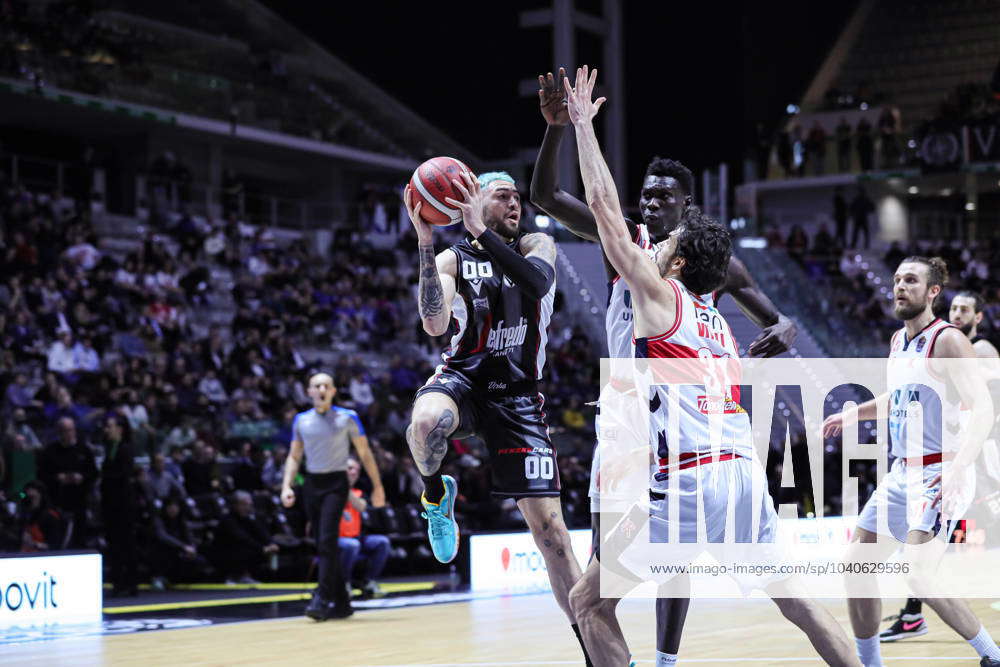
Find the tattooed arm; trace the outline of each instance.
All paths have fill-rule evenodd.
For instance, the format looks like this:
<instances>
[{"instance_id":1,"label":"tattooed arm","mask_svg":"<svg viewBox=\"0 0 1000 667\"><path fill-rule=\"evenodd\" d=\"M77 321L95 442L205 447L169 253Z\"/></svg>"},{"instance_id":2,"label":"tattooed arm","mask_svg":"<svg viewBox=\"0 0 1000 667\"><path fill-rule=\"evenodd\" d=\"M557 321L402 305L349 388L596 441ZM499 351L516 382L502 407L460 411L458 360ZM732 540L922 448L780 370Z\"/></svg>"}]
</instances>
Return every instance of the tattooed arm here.
<instances>
[{"instance_id":1,"label":"tattooed arm","mask_svg":"<svg viewBox=\"0 0 1000 667\"><path fill-rule=\"evenodd\" d=\"M434 252L432 227L420 217L422 202L417 203L415 207L411 206L409 186L404 190L404 202L418 237L419 271L419 290L418 307L424 331L432 336L439 336L447 331L451 315L451 305L456 292L457 259L454 253L447 250L436 256Z\"/></svg>"},{"instance_id":2,"label":"tattooed arm","mask_svg":"<svg viewBox=\"0 0 1000 667\"><path fill-rule=\"evenodd\" d=\"M438 336L447 332L450 321L452 302L456 293L456 278L457 260L454 252L446 250L435 257L433 244L419 244L418 249L420 261L419 292L418 306L424 330L431 336Z\"/></svg>"}]
</instances>

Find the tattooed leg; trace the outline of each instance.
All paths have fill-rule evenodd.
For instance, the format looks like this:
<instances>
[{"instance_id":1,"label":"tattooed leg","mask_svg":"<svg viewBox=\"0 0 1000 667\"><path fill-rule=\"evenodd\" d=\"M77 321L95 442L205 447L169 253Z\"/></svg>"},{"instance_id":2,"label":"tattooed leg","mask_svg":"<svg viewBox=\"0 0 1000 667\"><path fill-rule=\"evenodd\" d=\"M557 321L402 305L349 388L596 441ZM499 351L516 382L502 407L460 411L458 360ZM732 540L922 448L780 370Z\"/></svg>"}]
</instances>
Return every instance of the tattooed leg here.
<instances>
[{"instance_id":1,"label":"tattooed leg","mask_svg":"<svg viewBox=\"0 0 1000 667\"><path fill-rule=\"evenodd\" d=\"M458 425L458 409L454 401L444 393L434 392L421 395L414 404L411 423L407 429L406 436L415 464L425 483L425 496L429 502L438 502L444 490L439 471L442 462L447 452L447 438L454 432Z\"/></svg>"},{"instance_id":2,"label":"tattooed leg","mask_svg":"<svg viewBox=\"0 0 1000 667\"><path fill-rule=\"evenodd\" d=\"M435 418L422 419L417 421L416 416L407 430L407 440L416 465L421 475L428 476L436 474L447 452L447 437L455 428L455 415L451 410L446 408Z\"/></svg>"},{"instance_id":3,"label":"tattooed leg","mask_svg":"<svg viewBox=\"0 0 1000 667\"><path fill-rule=\"evenodd\" d=\"M576 621L569 602L569 594L574 585L581 578L581 569L572 549L569 533L563 519L559 497L535 497L518 499L517 504L546 563L548 574L555 599L572 624Z\"/></svg>"}]
</instances>

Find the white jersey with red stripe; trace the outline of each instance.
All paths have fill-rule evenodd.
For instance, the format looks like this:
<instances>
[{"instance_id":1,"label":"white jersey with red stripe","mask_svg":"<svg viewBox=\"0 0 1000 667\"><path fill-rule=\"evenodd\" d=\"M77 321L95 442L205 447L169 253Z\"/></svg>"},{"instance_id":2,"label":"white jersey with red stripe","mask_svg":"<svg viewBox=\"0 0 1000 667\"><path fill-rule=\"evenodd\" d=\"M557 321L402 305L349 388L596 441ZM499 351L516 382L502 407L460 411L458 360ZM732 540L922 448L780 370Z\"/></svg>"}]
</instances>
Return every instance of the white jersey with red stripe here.
<instances>
[{"instance_id":1,"label":"white jersey with red stripe","mask_svg":"<svg viewBox=\"0 0 1000 667\"><path fill-rule=\"evenodd\" d=\"M608 348L608 357L613 358L633 358L633 317L631 293L627 284L621 276L617 276L608 283L608 302L605 322ZM655 246L651 240L646 225L639 224L633 240L646 254L652 260L655 256Z\"/></svg>"},{"instance_id":2,"label":"white jersey with red stripe","mask_svg":"<svg viewBox=\"0 0 1000 667\"><path fill-rule=\"evenodd\" d=\"M710 299L692 293L677 279L668 279L667 283L674 290L676 298L676 319L670 330L658 336L635 339L635 357L656 359L729 359L736 363L721 362L714 369L689 366L678 371L684 382L673 377L673 368L662 369L652 368L653 377L670 384L656 384L651 395L651 437L658 461L654 466L652 488L665 487L669 457L672 452L683 461L712 454L714 444L718 451L739 457L754 458L749 416L739 403L738 346L725 319ZM700 376L700 383L689 380L693 368ZM670 418L670 406L679 406L676 419Z\"/></svg>"},{"instance_id":3,"label":"white jersey with red stripe","mask_svg":"<svg viewBox=\"0 0 1000 667\"><path fill-rule=\"evenodd\" d=\"M609 359L630 359L635 357L635 348L632 301L630 288L621 276L617 276L608 283L608 298L605 324ZM600 473L601 449L600 442L603 433L620 433L624 424L616 425L608 421L608 411L605 409L605 422L602 426L600 413L597 418L595 428L599 443L595 448L592 461L589 493L592 513L600 511ZM637 224L633 240L653 262L656 254L656 247L645 224ZM633 384L632 378L618 378L613 375L610 384L603 390L617 393L628 392ZM616 405L620 405L621 397L602 394L602 401L607 402L609 398L614 399ZM613 374L626 369L625 365L616 365L611 368ZM716 299L716 292L704 298L713 304ZM623 416L616 413L616 419Z\"/></svg>"},{"instance_id":4,"label":"white jersey with red stripe","mask_svg":"<svg viewBox=\"0 0 1000 667\"><path fill-rule=\"evenodd\" d=\"M936 341L942 332L954 326L937 317L911 339L904 328L896 332L891 341L887 377L889 396L889 418L890 452L895 457L911 457L942 453L944 441L949 439L952 450L957 446L962 416L961 404L957 397L951 397L947 385L930 367L929 363ZM922 450L907 452L907 424L908 414L915 411L922 420Z\"/></svg>"}]
</instances>

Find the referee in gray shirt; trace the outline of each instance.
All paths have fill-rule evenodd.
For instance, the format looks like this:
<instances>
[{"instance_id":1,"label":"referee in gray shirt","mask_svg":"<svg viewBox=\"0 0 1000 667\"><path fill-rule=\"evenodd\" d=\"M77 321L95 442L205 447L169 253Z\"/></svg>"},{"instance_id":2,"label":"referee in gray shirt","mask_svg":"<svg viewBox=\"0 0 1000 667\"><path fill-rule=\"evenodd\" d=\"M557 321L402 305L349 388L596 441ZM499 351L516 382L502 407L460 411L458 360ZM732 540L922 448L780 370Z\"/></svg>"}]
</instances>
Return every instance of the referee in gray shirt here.
<instances>
[{"instance_id":1,"label":"referee in gray shirt","mask_svg":"<svg viewBox=\"0 0 1000 667\"><path fill-rule=\"evenodd\" d=\"M292 425L293 434L284 472L281 499L284 507L290 507L297 501L292 486L304 456L306 464L304 492L305 509L316 541L319 561L317 588L306 610L306 615L318 621L334 618L345 618L353 614L345 574L341 572L338 544L339 528L349 491L346 470L352 444L373 485L371 503L376 508L385 506L385 495L378 469L362 425L356 411L330 405L336 391L331 377L323 372L309 378L308 394L313 402L313 408L297 414Z\"/></svg>"}]
</instances>

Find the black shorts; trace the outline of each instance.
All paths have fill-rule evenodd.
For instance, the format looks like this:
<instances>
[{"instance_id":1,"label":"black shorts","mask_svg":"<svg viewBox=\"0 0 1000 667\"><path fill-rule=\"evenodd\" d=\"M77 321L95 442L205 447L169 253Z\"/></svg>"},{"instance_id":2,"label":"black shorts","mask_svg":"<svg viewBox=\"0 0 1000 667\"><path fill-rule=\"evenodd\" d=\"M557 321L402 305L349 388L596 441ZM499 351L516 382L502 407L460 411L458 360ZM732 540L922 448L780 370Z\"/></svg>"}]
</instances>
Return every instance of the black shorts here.
<instances>
[{"instance_id":1,"label":"black shorts","mask_svg":"<svg viewBox=\"0 0 1000 667\"><path fill-rule=\"evenodd\" d=\"M486 443L491 458L493 495L504 497L559 497L561 488L555 451L549 435L543 410L544 398L538 392L505 394L501 392L493 392L475 385L464 375L456 371L442 370L431 377L417 393L417 397L432 392L444 393L455 402L459 410L459 423L451 437L461 439L476 434Z\"/></svg>"}]
</instances>

